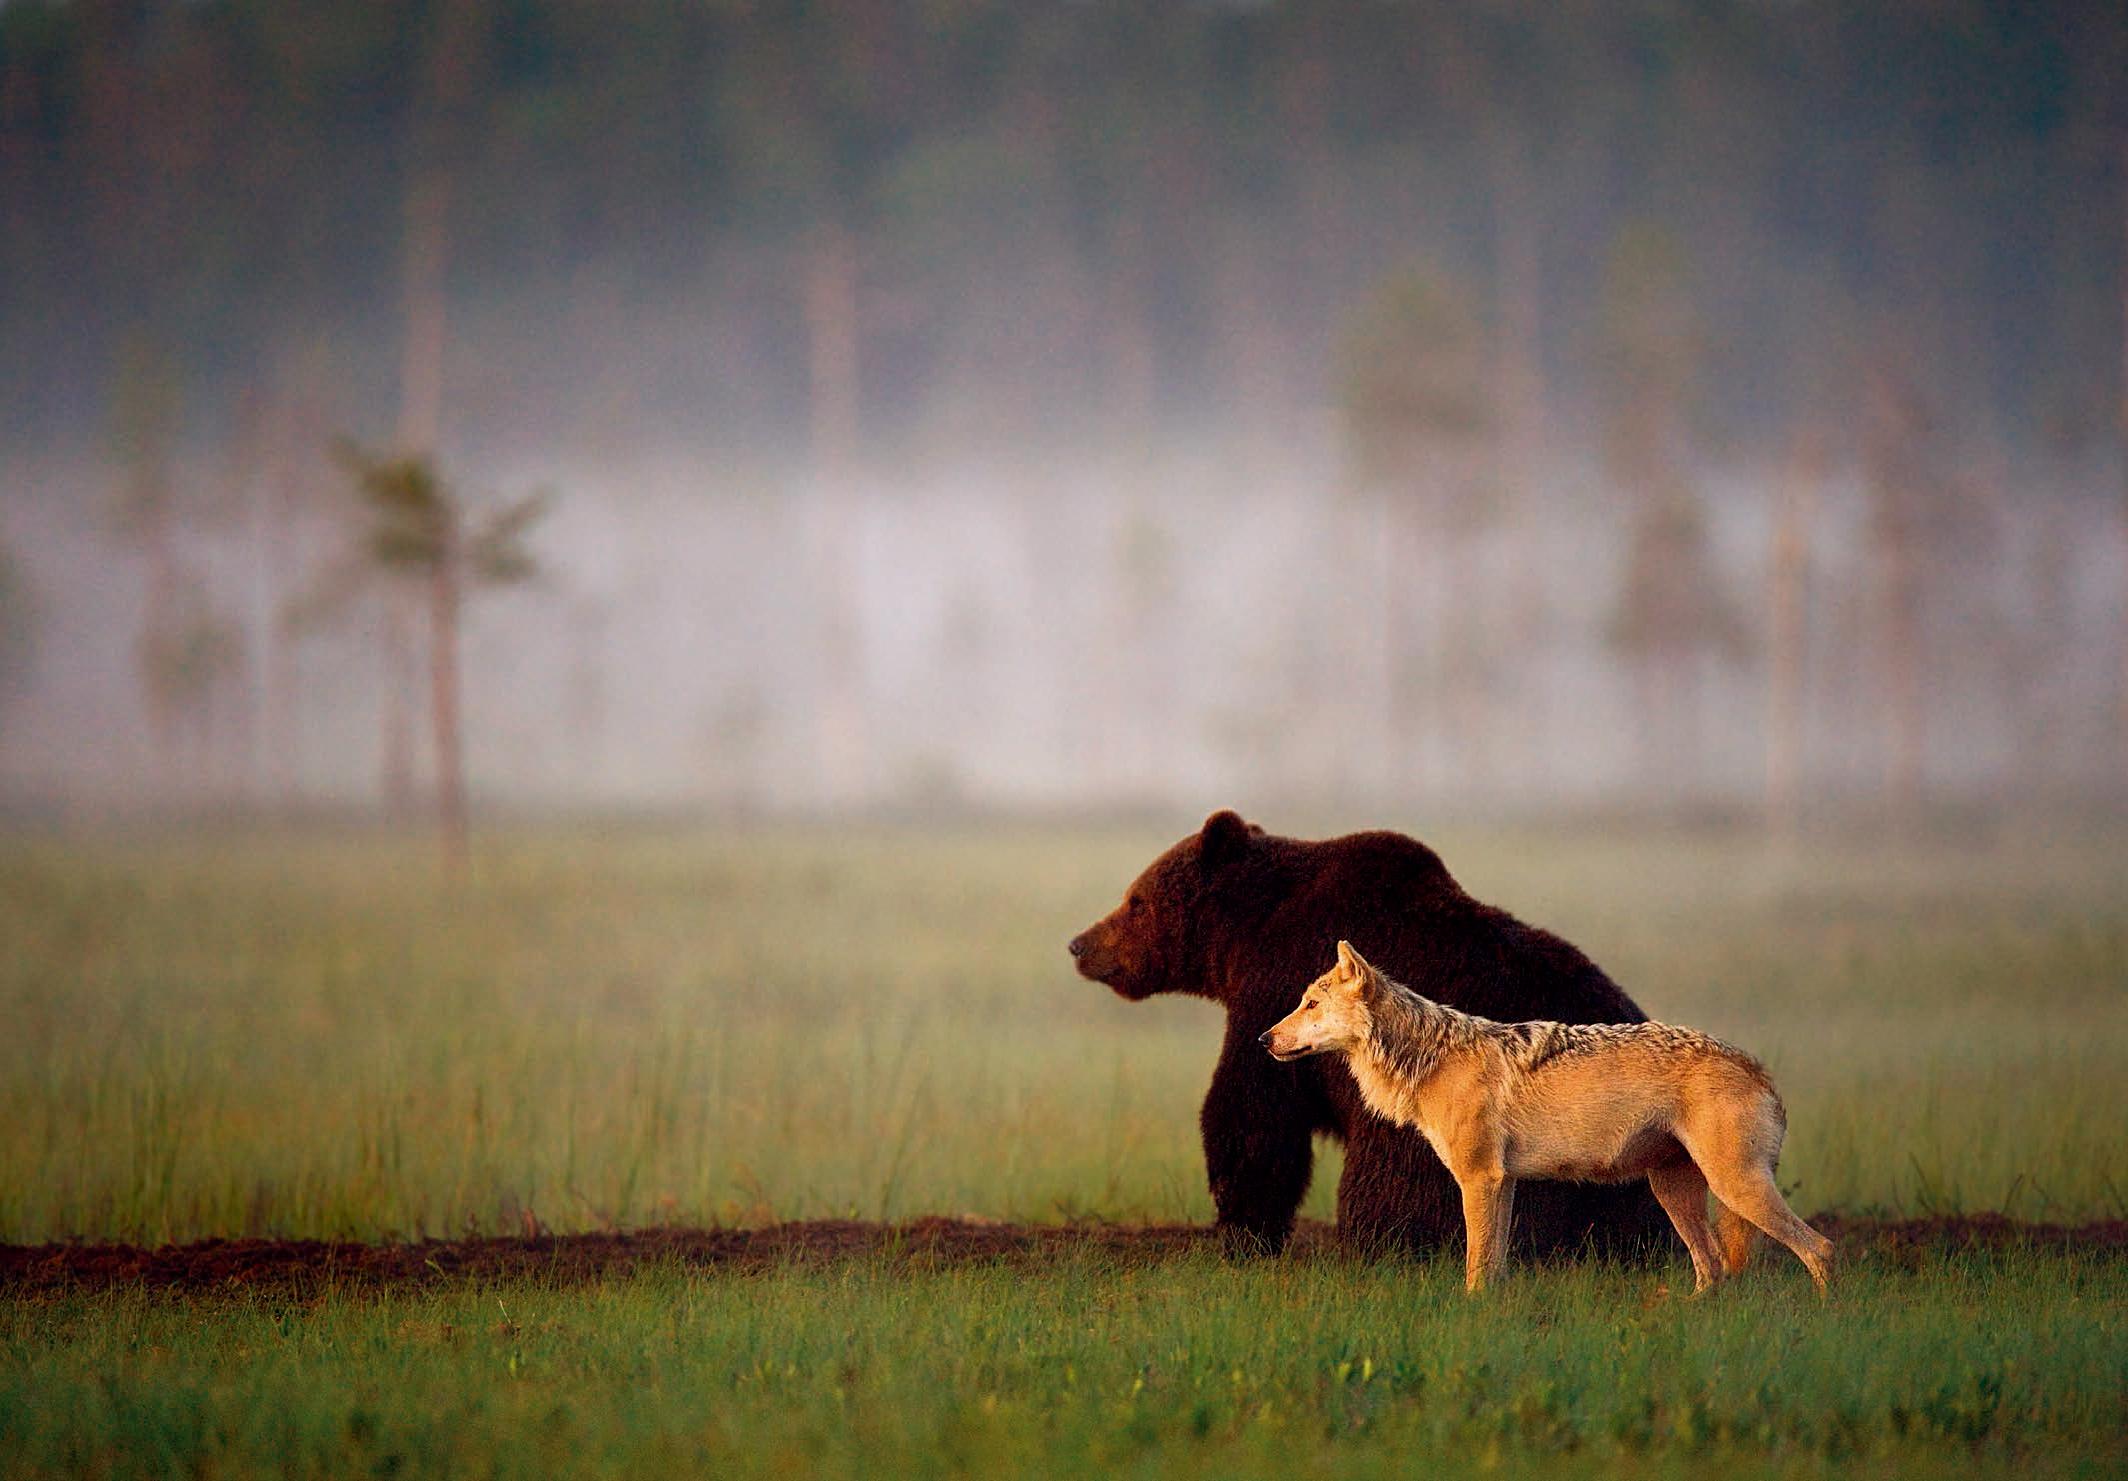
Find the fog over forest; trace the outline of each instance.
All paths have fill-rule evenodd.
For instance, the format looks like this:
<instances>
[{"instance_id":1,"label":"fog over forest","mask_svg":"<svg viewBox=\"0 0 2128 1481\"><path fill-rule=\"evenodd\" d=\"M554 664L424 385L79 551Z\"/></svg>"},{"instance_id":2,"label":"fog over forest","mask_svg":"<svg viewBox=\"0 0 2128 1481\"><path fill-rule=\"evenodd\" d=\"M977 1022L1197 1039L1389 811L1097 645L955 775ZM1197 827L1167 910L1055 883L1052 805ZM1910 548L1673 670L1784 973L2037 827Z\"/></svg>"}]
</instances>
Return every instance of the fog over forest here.
<instances>
[{"instance_id":1,"label":"fog over forest","mask_svg":"<svg viewBox=\"0 0 2128 1481\"><path fill-rule=\"evenodd\" d=\"M1778 823L1854 810L2119 800L2128 769L2128 8L1971 0L1496 0L1454 7L1385 3L402 0L0 0L0 801L23 810L410 806L437 784L437 719L458 711L472 795L488 805L707 806L764 811L1345 804L1488 811L1566 806L1761 807Z\"/></svg>"}]
</instances>

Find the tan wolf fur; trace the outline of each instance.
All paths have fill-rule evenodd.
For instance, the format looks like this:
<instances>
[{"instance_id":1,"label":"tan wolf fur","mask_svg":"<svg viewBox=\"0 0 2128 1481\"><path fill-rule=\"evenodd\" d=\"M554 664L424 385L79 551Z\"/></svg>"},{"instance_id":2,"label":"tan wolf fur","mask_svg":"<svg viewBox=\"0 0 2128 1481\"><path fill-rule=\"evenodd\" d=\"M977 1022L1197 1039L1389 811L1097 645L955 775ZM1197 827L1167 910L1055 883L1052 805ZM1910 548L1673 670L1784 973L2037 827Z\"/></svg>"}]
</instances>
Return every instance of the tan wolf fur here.
<instances>
[{"instance_id":1,"label":"tan wolf fur","mask_svg":"<svg viewBox=\"0 0 2128 1481\"><path fill-rule=\"evenodd\" d=\"M1695 1030L1650 1022L1626 1024L1497 1023L1432 1002L1382 974L1341 941L1336 966L1312 983L1294 1012L1260 1036L1276 1059L1342 1052L1368 1106L1378 1115L1421 1132L1461 1188L1467 1232L1467 1289L1480 1290L1503 1266L1516 1180L1526 1178L1622 1183L1644 1177L1688 1248L1699 1292L1743 1267L1754 1227L1789 1247L1804 1264L1822 1296L1828 1288L1834 1246L1791 1211L1773 1179L1786 1125L1785 1111L1762 1064L1743 1052ZM1722 1224L1719 1240L1708 1224L1706 1199L1712 1189Z\"/></svg>"}]
</instances>

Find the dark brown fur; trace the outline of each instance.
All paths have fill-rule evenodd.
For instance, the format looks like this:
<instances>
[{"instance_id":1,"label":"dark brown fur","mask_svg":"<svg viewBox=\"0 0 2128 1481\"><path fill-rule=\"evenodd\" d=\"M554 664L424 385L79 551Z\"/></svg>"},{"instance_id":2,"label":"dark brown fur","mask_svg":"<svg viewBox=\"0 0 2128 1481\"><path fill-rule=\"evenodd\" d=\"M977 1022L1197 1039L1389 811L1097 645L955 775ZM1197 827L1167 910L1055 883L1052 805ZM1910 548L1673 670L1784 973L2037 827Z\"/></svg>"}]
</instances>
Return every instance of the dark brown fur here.
<instances>
[{"instance_id":1,"label":"dark brown fur","mask_svg":"<svg viewBox=\"0 0 2128 1481\"><path fill-rule=\"evenodd\" d=\"M1347 1150L1336 1203L1339 1233L1357 1246L1430 1252L1460 1243L1463 1220L1459 1190L1420 1135L1369 1113L1341 1057L1281 1064L1263 1053L1257 1037L1292 1009L1296 985L1311 981L1344 937L1389 974L1433 1000L1502 1021L1641 1022L1647 1015L1570 943L1469 897L1425 844L1389 831L1316 841L1278 837L1223 811L1161 856L1131 885L1123 905L1072 941L1080 972L1133 1001L1171 991L1203 996L1227 1009L1224 1046L1199 1118L1218 1224L1234 1247L1276 1251L1284 1246L1312 1175L1314 1134L1337 1136ZM1615 1255L1665 1249L1672 1235L1647 1188L1545 1183L1532 1185L1518 1211L1514 1250L1525 1257L1593 1249Z\"/></svg>"}]
</instances>

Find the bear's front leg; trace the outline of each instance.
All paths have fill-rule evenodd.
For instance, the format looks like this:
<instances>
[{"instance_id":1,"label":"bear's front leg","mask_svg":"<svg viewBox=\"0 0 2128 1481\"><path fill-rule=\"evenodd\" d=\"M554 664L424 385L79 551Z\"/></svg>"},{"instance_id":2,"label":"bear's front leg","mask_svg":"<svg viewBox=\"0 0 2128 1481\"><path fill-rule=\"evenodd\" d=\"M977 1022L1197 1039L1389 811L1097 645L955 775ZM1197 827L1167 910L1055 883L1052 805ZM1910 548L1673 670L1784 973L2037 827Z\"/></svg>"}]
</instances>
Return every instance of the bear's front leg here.
<instances>
[{"instance_id":1,"label":"bear's front leg","mask_svg":"<svg viewBox=\"0 0 2128 1481\"><path fill-rule=\"evenodd\" d=\"M1337 1228L1340 1241L1355 1253L1371 1257L1405 1253L1424 1257L1453 1246L1463 1228L1460 1194L1455 1181L1419 1134L1362 1111L1346 1133L1344 1162L1337 1195Z\"/></svg>"},{"instance_id":2,"label":"bear's front leg","mask_svg":"<svg viewBox=\"0 0 2128 1481\"><path fill-rule=\"evenodd\" d=\"M1286 1244L1313 1171L1312 1120L1303 1069L1270 1059L1252 1033L1230 1024L1221 1059L1201 1110L1200 1123L1211 1192L1225 1249L1234 1256L1277 1254Z\"/></svg>"}]
</instances>

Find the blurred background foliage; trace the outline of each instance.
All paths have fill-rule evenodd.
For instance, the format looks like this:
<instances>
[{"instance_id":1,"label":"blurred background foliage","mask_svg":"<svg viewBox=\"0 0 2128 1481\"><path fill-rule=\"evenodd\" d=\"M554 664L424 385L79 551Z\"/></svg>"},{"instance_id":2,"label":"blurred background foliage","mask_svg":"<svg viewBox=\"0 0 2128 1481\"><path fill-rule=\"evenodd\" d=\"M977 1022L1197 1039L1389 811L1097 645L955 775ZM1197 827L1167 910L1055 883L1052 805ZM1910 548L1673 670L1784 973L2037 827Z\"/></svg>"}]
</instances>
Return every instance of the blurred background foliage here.
<instances>
[{"instance_id":1,"label":"blurred background foliage","mask_svg":"<svg viewBox=\"0 0 2128 1481\"><path fill-rule=\"evenodd\" d=\"M526 801L785 809L1121 806L1370 798L1496 810L1560 804L1756 808L1784 829L1810 810L2117 798L2128 783L2128 20L2117 5L1940 0L1150 3L347 0L0 3L0 532L41 601L6 617L21 693L0 727L0 783L25 805L385 802L402 811L422 788L418 620L405 603L322 600L357 533L332 445L351 436L480 499L549 482L568 492L532 543L552 582L468 621L466 703L474 788Z\"/></svg>"},{"instance_id":2,"label":"blurred background foliage","mask_svg":"<svg viewBox=\"0 0 2128 1481\"><path fill-rule=\"evenodd\" d=\"M774 448L804 434L809 351L796 301L824 236L848 233L867 289L862 429L883 444L917 438L941 389L983 401L983 426L1065 442L1107 429L1118 356L1143 355L1154 409L1171 416L1295 416L1324 399L1323 363L1356 290L1414 251L1447 263L1483 295L1498 276L1492 217L1518 207L1542 219L1546 366L1581 393L1679 373L1670 278L1694 263L1700 391L1734 436L1779 431L1819 378L1816 363L1765 348L1797 333L1846 333L1818 307L1831 279L1873 324L1895 325L1962 412L1983 408L2019 437L2071 403L2089 420L2118 351L2116 290L2127 23L2108 5L1729 0L1411 5L1333 0L1273 4L701 3L697 0L333 0L320 4L16 0L0 9L0 411L11 443L84 434L131 334L183 362L191 418L214 418L312 336L329 336L356 392L387 403L398 351L395 324L371 311L397 294L407 178L426 161L454 176L451 265L470 360L527 353L509 393L467 402L461 436L509 439L566 385L618 435L689 430L707 444ZM1226 345L1263 335L1291 373L1244 389ZM1038 330L1039 352L1010 353L1008 314ZM1282 282L1275 296L1236 290L1253 274Z\"/></svg>"}]
</instances>

